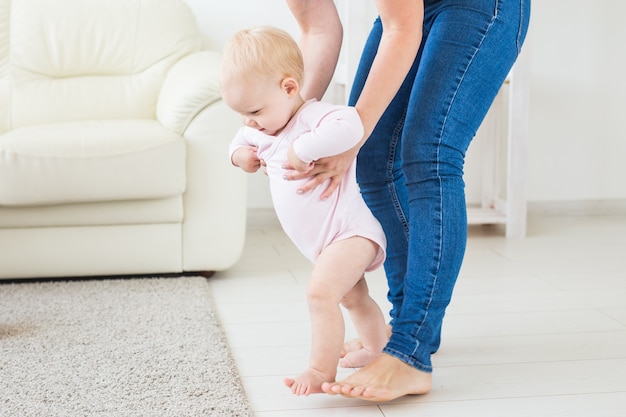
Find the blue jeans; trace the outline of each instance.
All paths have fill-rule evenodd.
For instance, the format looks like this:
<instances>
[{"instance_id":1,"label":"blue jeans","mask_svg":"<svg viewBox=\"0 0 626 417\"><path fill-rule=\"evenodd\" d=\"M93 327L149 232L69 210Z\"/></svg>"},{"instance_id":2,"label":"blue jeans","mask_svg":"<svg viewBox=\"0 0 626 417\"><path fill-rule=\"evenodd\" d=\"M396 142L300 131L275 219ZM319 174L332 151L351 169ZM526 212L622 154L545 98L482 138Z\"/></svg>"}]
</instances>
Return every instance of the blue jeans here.
<instances>
[{"instance_id":1,"label":"blue jeans","mask_svg":"<svg viewBox=\"0 0 626 417\"><path fill-rule=\"evenodd\" d=\"M527 31L530 11L530 0L425 0L425 14L422 43L414 64L401 88L358 155L357 177L364 199L385 230L388 241L385 269L389 286L388 298L392 304L391 317L392 335L385 352L424 372L432 372L431 356L439 348L443 317L448 306L464 255L467 236L467 221L463 174L464 158L469 145L518 55ZM359 96L378 46L382 30L381 22L377 18L364 48L351 93L350 104L354 105Z\"/></svg>"}]
</instances>

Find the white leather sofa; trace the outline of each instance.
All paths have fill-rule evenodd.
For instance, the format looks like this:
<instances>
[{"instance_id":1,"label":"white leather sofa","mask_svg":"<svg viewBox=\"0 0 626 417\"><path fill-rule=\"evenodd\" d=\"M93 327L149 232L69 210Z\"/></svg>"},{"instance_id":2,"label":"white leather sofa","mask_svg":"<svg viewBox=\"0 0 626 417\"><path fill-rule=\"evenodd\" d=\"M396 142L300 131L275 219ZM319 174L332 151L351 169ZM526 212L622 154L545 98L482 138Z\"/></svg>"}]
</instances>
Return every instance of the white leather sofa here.
<instances>
[{"instance_id":1,"label":"white leather sofa","mask_svg":"<svg viewBox=\"0 0 626 417\"><path fill-rule=\"evenodd\" d=\"M0 279L176 273L225 270L240 258L245 235L246 211L246 176L229 163L227 147L241 120L221 100L218 83L219 53L209 50L186 3L178 0L0 0Z\"/></svg>"}]
</instances>

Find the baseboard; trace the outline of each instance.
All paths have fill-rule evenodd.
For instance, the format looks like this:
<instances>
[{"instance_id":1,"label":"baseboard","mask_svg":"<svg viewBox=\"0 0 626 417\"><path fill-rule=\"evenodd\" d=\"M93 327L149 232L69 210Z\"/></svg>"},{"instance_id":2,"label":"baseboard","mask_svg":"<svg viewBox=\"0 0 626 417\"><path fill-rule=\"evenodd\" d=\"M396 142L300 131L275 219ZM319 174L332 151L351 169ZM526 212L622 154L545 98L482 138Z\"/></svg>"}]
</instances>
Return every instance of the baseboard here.
<instances>
[{"instance_id":1,"label":"baseboard","mask_svg":"<svg viewBox=\"0 0 626 417\"><path fill-rule=\"evenodd\" d=\"M269 208L261 207L256 207L252 208L248 208L247 213L248 219L247 217L248 224L256 227L273 226L278 226L280 225L274 209L273 207Z\"/></svg>"},{"instance_id":2,"label":"baseboard","mask_svg":"<svg viewBox=\"0 0 626 417\"><path fill-rule=\"evenodd\" d=\"M583 200L569 201L529 202L527 207L529 216L626 216L626 199L616 199L612 200Z\"/></svg>"},{"instance_id":3,"label":"baseboard","mask_svg":"<svg viewBox=\"0 0 626 417\"><path fill-rule=\"evenodd\" d=\"M586 200L564 201L540 201L528 202L527 207L528 217L537 216L626 216L626 199L615 199L613 200ZM260 227L267 226L278 226L279 223L273 208L260 207L248 208L248 224Z\"/></svg>"}]
</instances>

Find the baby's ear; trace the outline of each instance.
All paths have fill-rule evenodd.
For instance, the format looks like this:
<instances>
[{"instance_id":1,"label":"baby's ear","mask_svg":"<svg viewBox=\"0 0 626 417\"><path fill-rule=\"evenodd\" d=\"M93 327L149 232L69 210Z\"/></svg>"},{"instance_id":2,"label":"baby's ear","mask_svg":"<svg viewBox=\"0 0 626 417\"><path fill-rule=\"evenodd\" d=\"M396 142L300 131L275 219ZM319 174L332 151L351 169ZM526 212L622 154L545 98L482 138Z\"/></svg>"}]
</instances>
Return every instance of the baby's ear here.
<instances>
[{"instance_id":1,"label":"baby's ear","mask_svg":"<svg viewBox=\"0 0 626 417\"><path fill-rule=\"evenodd\" d=\"M297 81L293 78L291 77L285 77L281 82L281 89L290 97L292 97L299 93L299 85Z\"/></svg>"}]
</instances>

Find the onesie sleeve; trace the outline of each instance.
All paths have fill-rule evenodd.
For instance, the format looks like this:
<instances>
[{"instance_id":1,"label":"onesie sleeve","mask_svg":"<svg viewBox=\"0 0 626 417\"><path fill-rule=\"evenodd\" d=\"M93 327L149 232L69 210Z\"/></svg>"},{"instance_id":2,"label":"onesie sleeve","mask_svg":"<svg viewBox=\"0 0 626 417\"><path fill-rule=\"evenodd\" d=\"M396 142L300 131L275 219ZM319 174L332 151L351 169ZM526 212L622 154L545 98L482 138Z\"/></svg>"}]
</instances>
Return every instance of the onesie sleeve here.
<instances>
[{"instance_id":1,"label":"onesie sleeve","mask_svg":"<svg viewBox=\"0 0 626 417\"><path fill-rule=\"evenodd\" d=\"M324 157L340 154L352 148L361 140L364 133L364 129L360 118L355 108L350 106L332 106L329 110L324 112L317 122L312 123L312 129L298 137L293 144L294 152L303 162L308 163Z\"/></svg>"},{"instance_id":2,"label":"onesie sleeve","mask_svg":"<svg viewBox=\"0 0 626 417\"><path fill-rule=\"evenodd\" d=\"M254 146L255 144L252 139L250 135L246 135L246 127L241 127L237 132L231 142L229 148L229 158L232 164L232 157L235 151L241 147L250 146Z\"/></svg>"}]
</instances>

